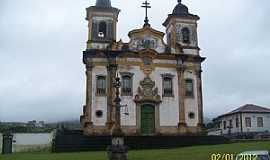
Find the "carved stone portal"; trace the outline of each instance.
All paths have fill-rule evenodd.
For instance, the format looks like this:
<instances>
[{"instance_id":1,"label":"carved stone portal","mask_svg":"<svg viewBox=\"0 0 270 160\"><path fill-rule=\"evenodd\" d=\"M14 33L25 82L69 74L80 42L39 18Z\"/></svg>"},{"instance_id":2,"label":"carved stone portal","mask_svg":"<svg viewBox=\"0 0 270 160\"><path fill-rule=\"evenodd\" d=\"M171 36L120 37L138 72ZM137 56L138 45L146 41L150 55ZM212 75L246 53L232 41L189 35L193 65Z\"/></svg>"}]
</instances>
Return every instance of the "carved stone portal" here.
<instances>
[{"instance_id":1,"label":"carved stone portal","mask_svg":"<svg viewBox=\"0 0 270 160\"><path fill-rule=\"evenodd\" d=\"M138 93L135 97L134 101L137 103L143 103L147 102L156 103L158 104L161 103L161 97L162 96L158 95L158 87L154 88L155 86L155 82L151 80L151 78L147 76L148 77L145 77L143 81L140 82L141 87L140 85L138 88Z\"/></svg>"}]
</instances>

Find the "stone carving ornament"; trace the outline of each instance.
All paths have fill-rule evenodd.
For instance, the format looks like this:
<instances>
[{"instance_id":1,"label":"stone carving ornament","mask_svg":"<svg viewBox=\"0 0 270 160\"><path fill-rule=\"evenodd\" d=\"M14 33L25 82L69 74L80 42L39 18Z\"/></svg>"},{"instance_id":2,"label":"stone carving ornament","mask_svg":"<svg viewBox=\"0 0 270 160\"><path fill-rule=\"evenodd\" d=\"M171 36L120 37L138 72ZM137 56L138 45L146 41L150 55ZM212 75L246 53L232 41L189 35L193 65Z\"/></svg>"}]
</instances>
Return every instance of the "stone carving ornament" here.
<instances>
[{"instance_id":1,"label":"stone carving ornament","mask_svg":"<svg viewBox=\"0 0 270 160\"><path fill-rule=\"evenodd\" d=\"M154 88L155 86L155 82L151 80L151 78L147 76L147 77L143 78L145 79L140 82L140 85L142 86L138 87L138 93L135 97L135 102L143 102L150 101L156 103L161 103L161 98L159 94L158 96L158 87Z\"/></svg>"}]
</instances>

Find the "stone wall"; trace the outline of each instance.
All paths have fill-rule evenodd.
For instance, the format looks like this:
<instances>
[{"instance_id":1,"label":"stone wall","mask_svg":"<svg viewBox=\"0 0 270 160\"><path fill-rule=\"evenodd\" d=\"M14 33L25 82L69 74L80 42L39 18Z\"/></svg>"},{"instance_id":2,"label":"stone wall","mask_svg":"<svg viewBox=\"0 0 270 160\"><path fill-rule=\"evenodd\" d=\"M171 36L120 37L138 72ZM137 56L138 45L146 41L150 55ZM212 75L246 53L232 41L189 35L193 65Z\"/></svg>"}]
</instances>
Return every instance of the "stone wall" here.
<instances>
[{"instance_id":1,"label":"stone wall","mask_svg":"<svg viewBox=\"0 0 270 160\"><path fill-rule=\"evenodd\" d=\"M3 139L2 133L0 133L0 153L2 153L2 137Z\"/></svg>"},{"instance_id":2,"label":"stone wall","mask_svg":"<svg viewBox=\"0 0 270 160\"><path fill-rule=\"evenodd\" d=\"M42 151L47 150L51 148L52 142L54 135L54 133L52 132L50 133L15 133L13 134L13 138L12 151L15 152L25 152ZM2 134L0 134L0 149L2 153Z\"/></svg>"},{"instance_id":3,"label":"stone wall","mask_svg":"<svg viewBox=\"0 0 270 160\"><path fill-rule=\"evenodd\" d=\"M158 149L165 148L165 149L201 145L209 145L229 143L228 139L221 136L194 136L188 135L190 136L129 136L125 137L125 143L129 148L129 150L138 149ZM84 136L81 132L75 131L65 131L56 135L55 144L54 142L53 152L71 152L92 151L96 151L98 150L105 151L111 143L111 136Z\"/></svg>"}]
</instances>

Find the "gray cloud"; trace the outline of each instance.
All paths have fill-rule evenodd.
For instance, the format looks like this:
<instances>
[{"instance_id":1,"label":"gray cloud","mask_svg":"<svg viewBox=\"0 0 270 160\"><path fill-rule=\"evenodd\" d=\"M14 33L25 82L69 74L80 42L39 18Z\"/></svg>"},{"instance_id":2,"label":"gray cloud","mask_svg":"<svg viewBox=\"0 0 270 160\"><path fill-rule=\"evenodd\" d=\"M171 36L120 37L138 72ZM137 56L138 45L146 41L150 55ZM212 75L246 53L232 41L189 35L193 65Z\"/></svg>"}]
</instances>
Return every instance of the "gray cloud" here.
<instances>
[{"instance_id":1,"label":"gray cloud","mask_svg":"<svg viewBox=\"0 0 270 160\"><path fill-rule=\"evenodd\" d=\"M85 85L84 68L81 61L82 53L86 46L87 34L87 23L85 19L85 8L94 4L93 0L82 0L78 1L70 0L48 0L44 1L24 0L1 0L0 5L0 111L0 121L25 121L34 119L51 121L67 119L79 119L84 101L84 89ZM208 57L203 66L204 70L204 105L205 115L212 117L230 110L245 103L253 103L269 107L270 91L270 76L268 72L270 55L269 50L270 35L268 27L270 26L269 16L270 12L270 2L266 0L255 1L251 0L221 0L217 1L209 0L201 1L183 0L188 5L191 12L200 16L199 27L199 34L200 46L202 50L201 55ZM139 28L143 25L144 11L140 7L142 1L131 1L133 0L117 1L112 0L113 5L121 9L118 26L118 38L128 42L127 34L131 29ZM150 21L153 28L164 31L163 22L176 4L176 0L167 1L151 0L152 8L150 12Z\"/></svg>"}]
</instances>

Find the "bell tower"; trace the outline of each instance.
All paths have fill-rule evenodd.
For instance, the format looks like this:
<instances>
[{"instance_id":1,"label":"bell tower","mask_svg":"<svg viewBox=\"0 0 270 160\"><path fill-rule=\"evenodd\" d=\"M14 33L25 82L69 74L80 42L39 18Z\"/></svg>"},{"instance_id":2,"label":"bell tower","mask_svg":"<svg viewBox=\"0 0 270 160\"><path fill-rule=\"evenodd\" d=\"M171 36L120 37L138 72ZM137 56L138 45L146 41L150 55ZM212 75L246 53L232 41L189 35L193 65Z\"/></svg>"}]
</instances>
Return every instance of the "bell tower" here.
<instances>
[{"instance_id":1,"label":"bell tower","mask_svg":"<svg viewBox=\"0 0 270 160\"><path fill-rule=\"evenodd\" d=\"M111 6L111 1L109 0L97 0L95 6L92 6L86 9L87 13L86 20L88 20L88 27L89 29L88 34L87 49L107 49L110 44L116 41L116 34L118 17L120 10Z\"/></svg>"},{"instance_id":2,"label":"bell tower","mask_svg":"<svg viewBox=\"0 0 270 160\"><path fill-rule=\"evenodd\" d=\"M168 45L172 53L179 53L179 48L182 50L186 50L185 54L194 54L198 55L199 53L198 41L197 32L197 21L200 19L199 16L189 13L189 10L187 6L183 4L181 0L178 0L178 4L175 7L172 13L173 14L169 14L166 20L163 24L166 28L167 40Z\"/></svg>"}]
</instances>

